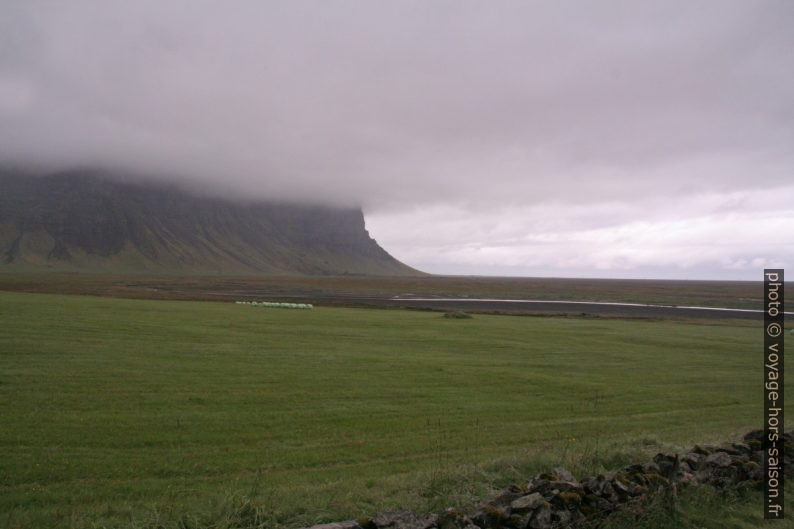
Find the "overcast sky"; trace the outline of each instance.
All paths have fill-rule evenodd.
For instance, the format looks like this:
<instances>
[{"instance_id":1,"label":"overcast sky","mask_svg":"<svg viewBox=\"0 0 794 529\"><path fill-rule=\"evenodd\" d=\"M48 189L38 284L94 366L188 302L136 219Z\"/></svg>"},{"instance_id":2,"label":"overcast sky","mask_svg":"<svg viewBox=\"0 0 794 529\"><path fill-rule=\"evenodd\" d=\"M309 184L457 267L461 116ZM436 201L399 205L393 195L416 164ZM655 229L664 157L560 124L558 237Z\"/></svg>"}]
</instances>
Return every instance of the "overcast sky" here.
<instances>
[{"instance_id":1,"label":"overcast sky","mask_svg":"<svg viewBox=\"0 0 794 529\"><path fill-rule=\"evenodd\" d=\"M794 1L703 1L389 1L79 1L3 0L0 4L0 161L55 168L79 165L119 168L210 188L224 194L363 206L371 234L393 255L422 270L443 273L560 276L761 279L761 268L794 264Z\"/></svg>"}]
</instances>

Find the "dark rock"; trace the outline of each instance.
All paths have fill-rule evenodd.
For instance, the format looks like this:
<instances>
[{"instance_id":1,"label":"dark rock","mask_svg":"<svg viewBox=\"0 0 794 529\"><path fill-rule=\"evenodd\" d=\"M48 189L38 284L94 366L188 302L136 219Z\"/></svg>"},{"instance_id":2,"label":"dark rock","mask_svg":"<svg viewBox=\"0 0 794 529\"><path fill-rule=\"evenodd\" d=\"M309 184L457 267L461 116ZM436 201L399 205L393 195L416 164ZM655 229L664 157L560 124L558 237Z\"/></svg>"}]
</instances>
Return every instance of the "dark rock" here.
<instances>
[{"instance_id":1,"label":"dark rock","mask_svg":"<svg viewBox=\"0 0 794 529\"><path fill-rule=\"evenodd\" d=\"M644 465L638 464L633 464L635 465L630 465L624 468L623 470L628 474L640 474L644 471L643 466Z\"/></svg>"},{"instance_id":2,"label":"dark rock","mask_svg":"<svg viewBox=\"0 0 794 529\"><path fill-rule=\"evenodd\" d=\"M557 510L552 513L552 521L556 524L554 525L559 525L563 526L569 524L572 519L572 515L570 511L566 510Z\"/></svg>"},{"instance_id":3,"label":"dark rock","mask_svg":"<svg viewBox=\"0 0 794 529\"><path fill-rule=\"evenodd\" d=\"M659 453L654 457L654 461L660 469L659 474L668 479L673 479L678 471L679 465L679 457L676 455L672 455Z\"/></svg>"},{"instance_id":4,"label":"dark rock","mask_svg":"<svg viewBox=\"0 0 794 529\"><path fill-rule=\"evenodd\" d=\"M532 516L532 512L528 512L523 514L512 514L505 523L505 526L514 529L526 529Z\"/></svg>"},{"instance_id":5,"label":"dark rock","mask_svg":"<svg viewBox=\"0 0 794 529\"><path fill-rule=\"evenodd\" d=\"M470 519L457 509L449 508L438 515L436 522L437 529L463 529L473 525Z\"/></svg>"},{"instance_id":6,"label":"dark rock","mask_svg":"<svg viewBox=\"0 0 794 529\"><path fill-rule=\"evenodd\" d=\"M644 472L654 472L658 474L662 473L661 469L658 464L654 461L652 461L643 465L643 468Z\"/></svg>"},{"instance_id":7,"label":"dark rock","mask_svg":"<svg viewBox=\"0 0 794 529\"><path fill-rule=\"evenodd\" d=\"M552 488L549 485L551 480L540 476L536 476L529 481L528 486L528 492L538 492L544 494Z\"/></svg>"},{"instance_id":8,"label":"dark rock","mask_svg":"<svg viewBox=\"0 0 794 529\"><path fill-rule=\"evenodd\" d=\"M681 472L677 479L678 483L684 485L688 485L695 481L695 474L691 472Z\"/></svg>"},{"instance_id":9,"label":"dark rock","mask_svg":"<svg viewBox=\"0 0 794 529\"><path fill-rule=\"evenodd\" d=\"M517 499L510 503L510 507L513 512L524 512L532 510L546 502L540 493L535 492Z\"/></svg>"},{"instance_id":10,"label":"dark rock","mask_svg":"<svg viewBox=\"0 0 794 529\"><path fill-rule=\"evenodd\" d=\"M553 498L552 503L557 509L562 509L566 511L577 510L582 502L582 496L576 492L570 491L562 492Z\"/></svg>"},{"instance_id":11,"label":"dark rock","mask_svg":"<svg viewBox=\"0 0 794 529\"><path fill-rule=\"evenodd\" d=\"M549 483L550 488L556 490L560 492L581 490L582 486L578 482L562 481L553 481Z\"/></svg>"},{"instance_id":12,"label":"dark rock","mask_svg":"<svg viewBox=\"0 0 794 529\"><path fill-rule=\"evenodd\" d=\"M612 503L617 503L620 499L617 491L610 480L604 484L603 492L600 496L606 499Z\"/></svg>"},{"instance_id":13,"label":"dark rock","mask_svg":"<svg viewBox=\"0 0 794 529\"><path fill-rule=\"evenodd\" d=\"M727 453L723 452L715 452L707 456L704 465L711 466L726 467L731 465L732 461L731 457Z\"/></svg>"},{"instance_id":14,"label":"dark rock","mask_svg":"<svg viewBox=\"0 0 794 529\"><path fill-rule=\"evenodd\" d=\"M697 470L702 463L706 459L702 454L695 452L691 452L683 456L681 460L686 463L690 466L692 470Z\"/></svg>"},{"instance_id":15,"label":"dark rock","mask_svg":"<svg viewBox=\"0 0 794 529\"><path fill-rule=\"evenodd\" d=\"M494 498L491 503L499 505L509 506L510 503L516 499L526 494L528 492L515 485L511 485L509 488L503 491Z\"/></svg>"},{"instance_id":16,"label":"dark rock","mask_svg":"<svg viewBox=\"0 0 794 529\"><path fill-rule=\"evenodd\" d=\"M754 430L749 432L742 437L745 442L750 441L758 441L763 442L765 435L764 430Z\"/></svg>"},{"instance_id":17,"label":"dark rock","mask_svg":"<svg viewBox=\"0 0 794 529\"><path fill-rule=\"evenodd\" d=\"M701 446L696 444L692 451L693 452L700 454L704 456L708 456L716 450L716 447L711 446L709 445L705 445Z\"/></svg>"},{"instance_id":18,"label":"dark rock","mask_svg":"<svg viewBox=\"0 0 794 529\"><path fill-rule=\"evenodd\" d=\"M551 506L547 503L545 503L536 510L533 514L528 526L531 529L548 529L551 525L551 513L552 515Z\"/></svg>"},{"instance_id":19,"label":"dark rock","mask_svg":"<svg viewBox=\"0 0 794 529\"><path fill-rule=\"evenodd\" d=\"M421 516L411 511L398 509L384 512L377 514L372 520L375 525L380 529L388 528L391 529L426 529L436 525L436 521L435 516Z\"/></svg>"},{"instance_id":20,"label":"dark rock","mask_svg":"<svg viewBox=\"0 0 794 529\"><path fill-rule=\"evenodd\" d=\"M679 470L673 479L668 479L657 473L645 473L645 484L650 490L666 489L671 487L673 481L681 478L683 474L679 467Z\"/></svg>"},{"instance_id":21,"label":"dark rock","mask_svg":"<svg viewBox=\"0 0 794 529\"><path fill-rule=\"evenodd\" d=\"M742 468L744 476L748 479L752 481L761 481L763 478L763 467L756 462L752 461L747 462L743 463Z\"/></svg>"},{"instance_id":22,"label":"dark rock","mask_svg":"<svg viewBox=\"0 0 794 529\"><path fill-rule=\"evenodd\" d=\"M748 455L752 454L753 450L750 446L745 443L733 443L730 450L728 452L733 455L733 454L740 455L745 454L743 455Z\"/></svg>"},{"instance_id":23,"label":"dark rock","mask_svg":"<svg viewBox=\"0 0 794 529\"><path fill-rule=\"evenodd\" d=\"M362 529L360 525L355 521L344 521L346 522L341 522L322 524L316 525L311 527L310 529Z\"/></svg>"},{"instance_id":24,"label":"dark rock","mask_svg":"<svg viewBox=\"0 0 794 529\"><path fill-rule=\"evenodd\" d=\"M597 512L602 513L609 513L615 509L615 503L607 500L603 498L599 498L596 504Z\"/></svg>"},{"instance_id":25,"label":"dark rock","mask_svg":"<svg viewBox=\"0 0 794 529\"><path fill-rule=\"evenodd\" d=\"M556 476L556 481L563 481L567 482L578 483L576 479L573 474L566 469L561 467L554 468L554 473Z\"/></svg>"},{"instance_id":26,"label":"dark rock","mask_svg":"<svg viewBox=\"0 0 794 529\"><path fill-rule=\"evenodd\" d=\"M378 529L377 525L372 518L368 517L363 517L356 520L359 525L360 525L362 529Z\"/></svg>"},{"instance_id":27,"label":"dark rock","mask_svg":"<svg viewBox=\"0 0 794 529\"><path fill-rule=\"evenodd\" d=\"M625 471L619 471L608 477L610 483L614 489L618 494L628 494L630 490L630 482L627 475L626 475Z\"/></svg>"},{"instance_id":28,"label":"dark rock","mask_svg":"<svg viewBox=\"0 0 794 529\"><path fill-rule=\"evenodd\" d=\"M509 519L511 510L507 507L490 504L486 504L473 514L471 518L475 525L485 529L496 529L505 521Z\"/></svg>"},{"instance_id":29,"label":"dark rock","mask_svg":"<svg viewBox=\"0 0 794 529\"><path fill-rule=\"evenodd\" d=\"M589 478L583 482L583 486L586 491L588 491L597 496L602 496L604 493L604 489L607 483L606 479L601 475Z\"/></svg>"}]
</instances>

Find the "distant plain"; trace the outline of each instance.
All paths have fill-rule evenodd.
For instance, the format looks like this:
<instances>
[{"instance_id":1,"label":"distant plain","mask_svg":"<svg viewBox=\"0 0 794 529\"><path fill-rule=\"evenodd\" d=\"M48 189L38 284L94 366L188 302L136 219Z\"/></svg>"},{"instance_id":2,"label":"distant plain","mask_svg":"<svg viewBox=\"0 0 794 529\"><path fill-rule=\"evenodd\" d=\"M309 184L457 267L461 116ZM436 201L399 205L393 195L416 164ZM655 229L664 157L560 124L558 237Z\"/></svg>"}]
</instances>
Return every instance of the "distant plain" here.
<instances>
[{"instance_id":1,"label":"distant plain","mask_svg":"<svg viewBox=\"0 0 794 529\"><path fill-rule=\"evenodd\" d=\"M527 278L461 276L412 276L396 277L380 276L252 276L148 275L143 273L131 275L24 272L8 266L0 269L0 290L73 294L87 294L131 298L213 300L251 299L266 296L278 300L303 299L329 304L350 305L352 300L380 299L395 296L421 296L590 301L758 309L762 308L762 283L747 281L635 280L617 279Z\"/></svg>"}]
</instances>

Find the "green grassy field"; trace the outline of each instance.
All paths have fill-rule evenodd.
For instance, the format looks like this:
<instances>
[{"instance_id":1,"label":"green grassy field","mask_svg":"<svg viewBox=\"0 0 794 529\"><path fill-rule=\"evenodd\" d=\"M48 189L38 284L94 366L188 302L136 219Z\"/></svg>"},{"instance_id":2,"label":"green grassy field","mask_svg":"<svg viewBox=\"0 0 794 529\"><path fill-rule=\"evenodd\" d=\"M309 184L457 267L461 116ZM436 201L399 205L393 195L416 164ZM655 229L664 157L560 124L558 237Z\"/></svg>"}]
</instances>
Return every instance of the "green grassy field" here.
<instances>
[{"instance_id":1,"label":"green grassy field","mask_svg":"<svg viewBox=\"0 0 794 529\"><path fill-rule=\"evenodd\" d=\"M434 509L450 504L464 505L498 487L526 479L531 473L562 463L578 473L608 469L662 451L733 438L760 425L761 400L760 327L752 322L642 321L476 315L472 320L447 319L434 312L321 308L311 311L264 309L225 303L120 299L0 292L0 527L171 527L222 526L222 520L246 520L291 527L353 517L391 506Z\"/></svg>"}]
</instances>

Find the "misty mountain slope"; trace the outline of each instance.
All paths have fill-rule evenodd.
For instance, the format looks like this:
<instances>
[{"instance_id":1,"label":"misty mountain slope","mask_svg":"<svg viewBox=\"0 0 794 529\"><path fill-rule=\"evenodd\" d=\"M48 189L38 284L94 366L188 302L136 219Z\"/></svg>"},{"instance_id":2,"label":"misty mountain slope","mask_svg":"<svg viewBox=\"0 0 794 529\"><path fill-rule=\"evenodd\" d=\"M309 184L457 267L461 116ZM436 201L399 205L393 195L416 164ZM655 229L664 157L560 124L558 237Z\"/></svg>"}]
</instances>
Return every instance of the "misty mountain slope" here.
<instances>
[{"instance_id":1,"label":"misty mountain slope","mask_svg":"<svg viewBox=\"0 0 794 529\"><path fill-rule=\"evenodd\" d=\"M177 189L156 184L122 183L106 179L95 173L72 171L34 178L6 171L0 173L0 269L42 269L114 272L335 275L339 274L412 275L421 273L395 260L368 235L361 210L271 203L243 204L221 199L194 196Z\"/></svg>"}]
</instances>

